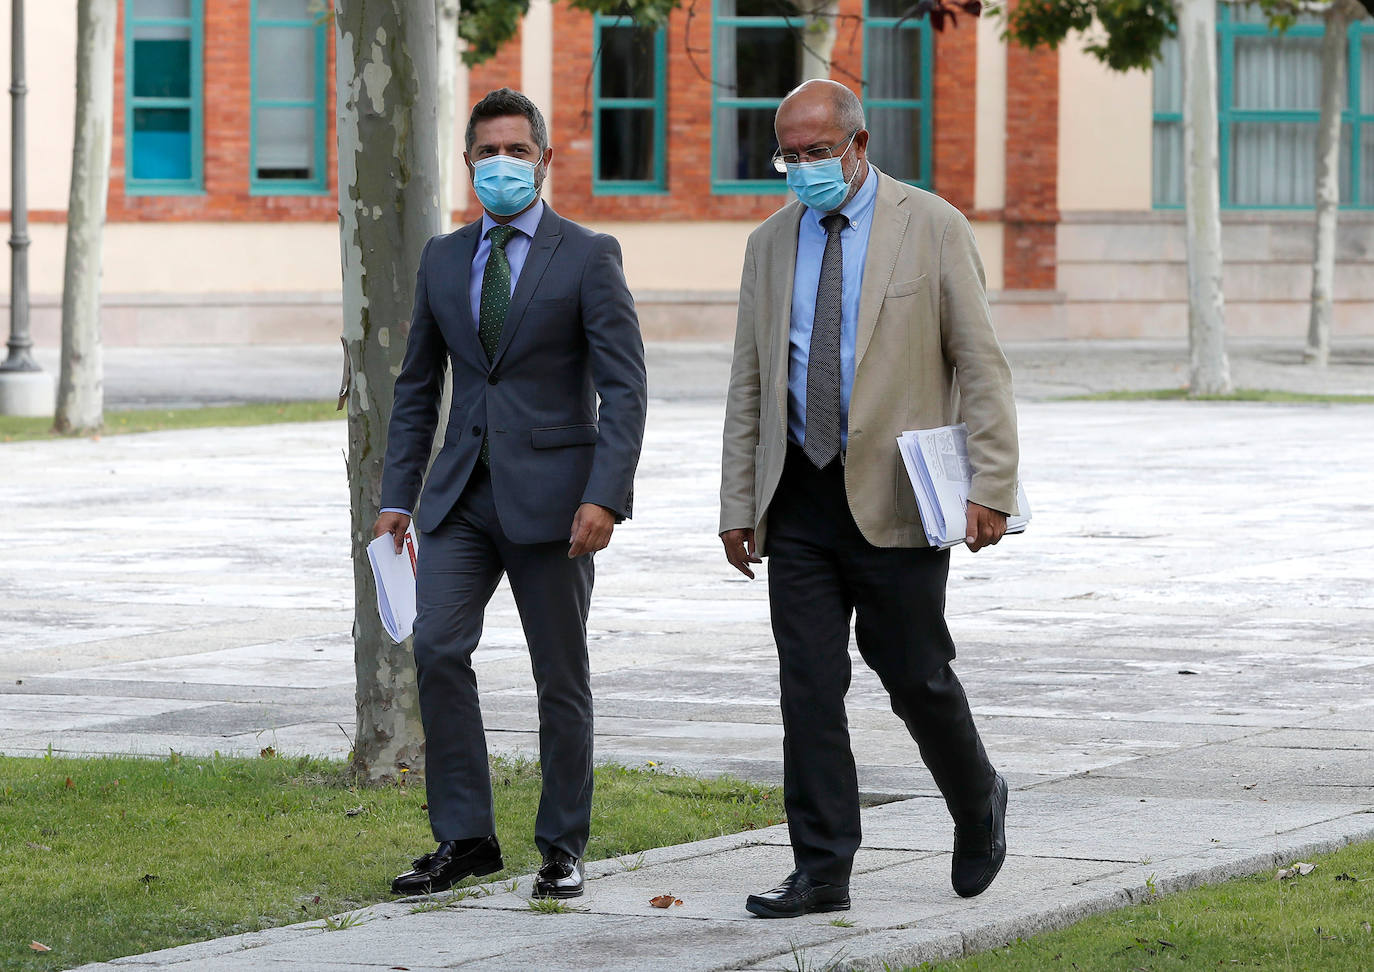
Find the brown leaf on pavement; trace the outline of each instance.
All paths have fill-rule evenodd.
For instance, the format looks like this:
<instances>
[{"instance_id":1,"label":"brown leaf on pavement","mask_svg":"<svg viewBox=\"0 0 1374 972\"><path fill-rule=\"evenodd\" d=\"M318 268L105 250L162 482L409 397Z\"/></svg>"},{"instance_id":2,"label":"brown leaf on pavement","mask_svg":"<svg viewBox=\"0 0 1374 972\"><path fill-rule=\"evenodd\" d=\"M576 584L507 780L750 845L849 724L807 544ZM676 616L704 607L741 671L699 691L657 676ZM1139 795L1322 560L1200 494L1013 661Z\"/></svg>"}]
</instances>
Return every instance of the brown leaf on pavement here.
<instances>
[{"instance_id":1,"label":"brown leaf on pavement","mask_svg":"<svg viewBox=\"0 0 1374 972\"><path fill-rule=\"evenodd\" d=\"M661 909L667 909L676 905L683 905L682 899L678 899L671 893L653 897L649 902L653 907Z\"/></svg>"}]
</instances>

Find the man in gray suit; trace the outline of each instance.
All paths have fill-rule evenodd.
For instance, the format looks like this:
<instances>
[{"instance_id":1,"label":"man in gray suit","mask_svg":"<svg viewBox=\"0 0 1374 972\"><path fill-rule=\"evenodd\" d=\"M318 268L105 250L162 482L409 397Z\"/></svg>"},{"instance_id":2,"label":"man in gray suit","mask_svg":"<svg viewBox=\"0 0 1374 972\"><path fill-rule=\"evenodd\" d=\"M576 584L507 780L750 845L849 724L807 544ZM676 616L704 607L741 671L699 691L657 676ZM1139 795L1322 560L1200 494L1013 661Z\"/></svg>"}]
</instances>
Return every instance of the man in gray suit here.
<instances>
[{"instance_id":1,"label":"man in gray suit","mask_svg":"<svg viewBox=\"0 0 1374 972\"><path fill-rule=\"evenodd\" d=\"M465 158L484 217L453 233L431 239L422 253L406 354L396 386L375 536L392 533L399 549L413 509L420 539L414 649L426 750L427 800L436 847L393 881L395 894L443 891L463 878L501 870L482 718L471 658L481 636L483 611L504 572L509 578L529 648L538 698L542 791L534 838L544 860L533 887L535 897L573 897L583 893L581 858L588 838L592 792L592 711L586 633L595 552L607 546L615 524L631 515L634 475L641 448L647 400L643 347L616 240L563 219L538 197L553 154L541 112L523 94L504 88L486 95L474 108L467 129ZM446 362L452 371L452 401L443 445L426 479Z\"/></svg>"}]
</instances>

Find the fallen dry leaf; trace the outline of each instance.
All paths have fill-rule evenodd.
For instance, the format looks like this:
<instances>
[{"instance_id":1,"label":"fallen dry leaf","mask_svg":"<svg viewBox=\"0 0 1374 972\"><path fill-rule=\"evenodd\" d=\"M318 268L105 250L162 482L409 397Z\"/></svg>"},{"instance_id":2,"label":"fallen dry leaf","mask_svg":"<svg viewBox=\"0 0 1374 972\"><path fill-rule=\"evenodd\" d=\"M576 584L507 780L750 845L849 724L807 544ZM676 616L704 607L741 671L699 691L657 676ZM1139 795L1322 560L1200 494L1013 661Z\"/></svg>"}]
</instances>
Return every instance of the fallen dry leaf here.
<instances>
[{"instance_id":1,"label":"fallen dry leaf","mask_svg":"<svg viewBox=\"0 0 1374 972\"><path fill-rule=\"evenodd\" d=\"M1250 790L1254 789L1257 785L1257 783L1246 784L1242 785L1242 789L1246 790Z\"/></svg>"},{"instance_id":2,"label":"fallen dry leaf","mask_svg":"<svg viewBox=\"0 0 1374 972\"><path fill-rule=\"evenodd\" d=\"M52 848L46 845L30 841L26 841L26 844L29 848L42 851L51 852ZM1355 880L1347 875L1346 874L1346 879Z\"/></svg>"},{"instance_id":3,"label":"fallen dry leaf","mask_svg":"<svg viewBox=\"0 0 1374 972\"><path fill-rule=\"evenodd\" d=\"M1275 880L1284 880L1299 876L1305 876L1313 872L1317 865L1305 862L1297 862L1290 867L1279 869L1276 873Z\"/></svg>"},{"instance_id":4,"label":"fallen dry leaf","mask_svg":"<svg viewBox=\"0 0 1374 972\"><path fill-rule=\"evenodd\" d=\"M48 952L52 950L49 946L37 941L31 941L30 946L31 950L38 952Z\"/></svg>"},{"instance_id":5,"label":"fallen dry leaf","mask_svg":"<svg viewBox=\"0 0 1374 972\"><path fill-rule=\"evenodd\" d=\"M682 899L677 899L673 894L669 893L652 898L649 903L655 908L666 909L676 905L683 905Z\"/></svg>"},{"instance_id":6,"label":"fallen dry leaf","mask_svg":"<svg viewBox=\"0 0 1374 972\"><path fill-rule=\"evenodd\" d=\"M366 812L366 807L360 804L359 806L345 809L345 815L349 817L357 816Z\"/></svg>"},{"instance_id":7,"label":"fallen dry leaf","mask_svg":"<svg viewBox=\"0 0 1374 972\"><path fill-rule=\"evenodd\" d=\"M74 788L75 785L71 777L67 777L64 784L65 788Z\"/></svg>"}]
</instances>

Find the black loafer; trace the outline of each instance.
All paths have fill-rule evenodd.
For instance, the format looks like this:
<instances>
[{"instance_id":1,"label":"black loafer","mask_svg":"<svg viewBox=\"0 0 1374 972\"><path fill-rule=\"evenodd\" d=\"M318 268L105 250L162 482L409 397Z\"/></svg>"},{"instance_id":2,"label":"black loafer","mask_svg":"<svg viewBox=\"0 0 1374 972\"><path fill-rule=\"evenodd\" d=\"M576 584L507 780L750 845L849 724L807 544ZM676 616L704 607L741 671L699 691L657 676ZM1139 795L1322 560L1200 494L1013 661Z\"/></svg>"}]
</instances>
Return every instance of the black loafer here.
<instances>
[{"instance_id":1,"label":"black loafer","mask_svg":"<svg viewBox=\"0 0 1374 972\"><path fill-rule=\"evenodd\" d=\"M436 850L415 860L412 869L396 877L390 887L394 894L407 895L429 894L447 890L458 881L469 876L490 874L500 870L504 867L498 842L494 835L475 840L441 842Z\"/></svg>"},{"instance_id":2,"label":"black loafer","mask_svg":"<svg viewBox=\"0 0 1374 972\"><path fill-rule=\"evenodd\" d=\"M546 857L542 866L535 876L532 898L571 898L581 896L584 892L584 875L581 860L555 848Z\"/></svg>"},{"instance_id":3,"label":"black loafer","mask_svg":"<svg viewBox=\"0 0 1374 972\"><path fill-rule=\"evenodd\" d=\"M749 896L745 908L751 913L762 918L783 918L798 917L808 913L849 910L851 906L848 886L828 884L814 881L801 871L794 871L777 887L765 893Z\"/></svg>"},{"instance_id":4,"label":"black loafer","mask_svg":"<svg viewBox=\"0 0 1374 972\"><path fill-rule=\"evenodd\" d=\"M995 879L1006 857L1005 816L1008 797L1007 782L997 773L991 811L985 820L976 825L956 826L951 871L951 879L954 890L962 897L973 897L983 892Z\"/></svg>"}]
</instances>

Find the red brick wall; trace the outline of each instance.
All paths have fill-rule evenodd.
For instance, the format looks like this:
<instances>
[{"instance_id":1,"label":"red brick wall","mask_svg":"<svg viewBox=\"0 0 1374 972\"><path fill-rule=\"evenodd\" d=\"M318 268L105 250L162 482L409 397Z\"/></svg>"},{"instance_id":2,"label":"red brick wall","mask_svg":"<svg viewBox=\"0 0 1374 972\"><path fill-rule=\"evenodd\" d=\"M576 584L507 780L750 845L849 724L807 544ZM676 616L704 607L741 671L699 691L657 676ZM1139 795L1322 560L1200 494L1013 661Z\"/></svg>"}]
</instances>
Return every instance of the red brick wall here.
<instances>
[{"instance_id":1,"label":"red brick wall","mask_svg":"<svg viewBox=\"0 0 1374 972\"><path fill-rule=\"evenodd\" d=\"M943 31L934 32L932 148L933 166L932 190L967 214L973 211L976 145L977 27L973 18L961 16L956 27L947 22Z\"/></svg>"},{"instance_id":2,"label":"red brick wall","mask_svg":"<svg viewBox=\"0 0 1374 972\"><path fill-rule=\"evenodd\" d=\"M1058 52L1043 50L1032 52L1010 44L1007 55L1004 236L1004 289L1052 289L1056 288L1057 160L1058 130Z\"/></svg>"},{"instance_id":3,"label":"red brick wall","mask_svg":"<svg viewBox=\"0 0 1374 972\"><path fill-rule=\"evenodd\" d=\"M455 108L461 113L460 120L464 127L472 109L488 92L504 87L520 90L522 82L522 30L517 30L516 34L498 50L495 56L470 70L468 77L468 94L466 105ZM456 226L480 217L481 207L469 190L467 208L462 211L455 210L452 217ZM465 148L460 132L454 147L455 156L460 158Z\"/></svg>"},{"instance_id":4,"label":"red brick wall","mask_svg":"<svg viewBox=\"0 0 1374 972\"><path fill-rule=\"evenodd\" d=\"M327 30L326 158L324 162L328 194L311 196L255 196L250 193L251 95L251 0L215 0L204 4L203 53L203 172L205 193L197 195L131 196L125 194L125 59L123 24L124 4L119 4L121 21L115 56L115 110L112 134L112 156L108 216L111 222L167 221L336 221L337 155L334 112L335 31Z\"/></svg>"}]
</instances>

